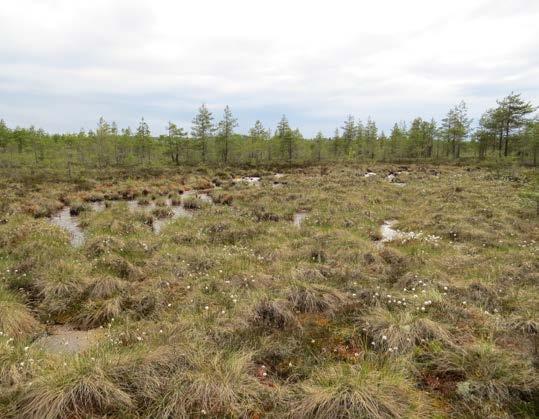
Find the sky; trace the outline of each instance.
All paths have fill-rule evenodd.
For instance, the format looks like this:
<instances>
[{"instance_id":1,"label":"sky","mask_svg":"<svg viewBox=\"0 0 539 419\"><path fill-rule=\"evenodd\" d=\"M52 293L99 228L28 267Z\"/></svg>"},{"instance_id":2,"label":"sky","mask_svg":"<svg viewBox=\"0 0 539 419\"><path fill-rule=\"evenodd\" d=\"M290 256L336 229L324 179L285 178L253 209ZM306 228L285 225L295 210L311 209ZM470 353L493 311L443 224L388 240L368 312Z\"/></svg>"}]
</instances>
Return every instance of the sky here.
<instances>
[{"instance_id":1,"label":"sky","mask_svg":"<svg viewBox=\"0 0 539 419\"><path fill-rule=\"evenodd\" d=\"M539 106L539 0L378 0L374 1L232 0L225 1L107 0L2 0L0 11L0 117L11 126L37 126L51 132L74 132L95 127L100 116L121 126L135 128L143 115L154 134L163 134L169 120L189 130L197 108L204 102L218 120L227 104L239 121L238 132L246 133L257 119L273 130L283 113L307 137L321 130L328 137L350 114L364 121L370 116L387 134L395 121L410 121L416 117L441 119L449 108L464 99L474 120L498 99L514 91Z\"/></svg>"}]
</instances>

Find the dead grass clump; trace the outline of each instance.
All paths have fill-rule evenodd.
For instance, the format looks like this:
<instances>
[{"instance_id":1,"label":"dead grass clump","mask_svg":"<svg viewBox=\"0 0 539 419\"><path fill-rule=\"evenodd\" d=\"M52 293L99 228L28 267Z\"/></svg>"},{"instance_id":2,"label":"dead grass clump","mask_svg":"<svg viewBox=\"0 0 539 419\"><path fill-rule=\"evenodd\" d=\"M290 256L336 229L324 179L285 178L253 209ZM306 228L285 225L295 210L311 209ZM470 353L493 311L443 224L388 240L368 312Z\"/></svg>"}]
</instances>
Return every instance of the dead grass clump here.
<instances>
[{"instance_id":1,"label":"dead grass clump","mask_svg":"<svg viewBox=\"0 0 539 419\"><path fill-rule=\"evenodd\" d=\"M192 210L196 210L201 209L207 206L209 204L197 196L188 196L183 200L183 204L184 208Z\"/></svg>"},{"instance_id":2,"label":"dead grass clump","mask_svg":"<svg viewBox=\"0 0 539 419\"><path fill-rule=\"evenodd\" d=\"M308 266L303 266L299 265L293 272L292 275L295 280L314 282L326 280L326 278L319 268L307 265Z\"/></svg>"},{"instance_id":3,"label":"dead grass clump","mask_svg":"<svg viewBox=\"0 0 539 419\"><path fill-rule=\"evenodd\" d=\"M99 236L94 236L88 239L85 244L85 252L88 256L93 258L108 254L115 252L122 251L125 247L125 243L122 239L115 236L107 235L97 235Z\"/></svg>"},{"instance_id":4,"label":"dead grass clump","mask_svg":"<svg viewBox=\"0 0 539 419\"><path fill-rule=\"evenodd\" d=\"M467 305L462 304L462 301L457 302L453 302L447 299L442 299L444 300L434 301L429 308L429 313L431 317L437 320L452 323L465 323L471 326L474 322L474 314L467 309Z\"/></svg>"},{"instance_id":5,"label":"dead grass clump","mask_svg":"<svg viewBox=\"0 0 539 419\"><path fill-rule=\"evenodd\" d=\"M124 304L127 309L131 310L132 314L135 319L140 319L147 318L156 311L162 301L162 297L159 293L159 291L152 290L151 292L147 292L141 295L133 296L129 296L126 300Z\"/></svg>"},{"instance_id":6,"label":"dead grass clump","mask_svg":"<svg viewBox=\"0 0 539 419\"><path fill-rule=\"evenodd\" d=\"M382 240L383 237L379 229L375 230L370 230L368 233L369 238L373 241L378 241Z\"/></svg>"},{"instance_id":7,"label":"dead grass clump","mask_svg":"<svg viewBox=\"0 0 539 419\"><path fill-rule=\"evenodd\" d=\"M16 269L20 273L30 273L50 265L51 261L59 260L65 258L72 253L68 235L61 229L42 221L31 219L27 217L16 216L10 219L10 223L0 224L0 249L4 249L13 261Z\"/></svg>"},{"instance_id":8,"label":"dead grass clump","mask_svg":"<svg viewBox=\"0 0 539 419\"><path fill-rule=\"evenodd\" d=\"M118 191L121 196L123 200L132 200L136 198L139 196L139 192L135 190L131 189L127 189L129 190Z\"/></svg>"},{"instance_id":9,"label":"dead grass clump","mask_svg":"<svg viewBox=\"0 0 539 419\"><path fill-rule=\"evenodd\" d=\"M393 266L397 265L398 266L405 265L406 263L405 257L402 253L397 251L397 250L386 248L380 251L380 255L383 261L387 264Z\"/></svg>"},{"instance_id":10,"label":"dead grass clump","mask_svg":"<svg viewBox=\"0 0 539 419\"><path fill-rule=\"evenodd\" d=\"M181 195L175 194L170 197L170 201L171 205L175 206L179 206L182 204L182 200Z\"/></svg>"},{"instance_id":11,"label":"dead grass clump","mask_svg":"<svg viewBox=\"0 0 539 419\"><path fill-rule=\"evenodd\" d=\"M203 231L209 236L211 242L213 243L234 244L252 239L260 234L260 230L256 225L226 221L222 221L206 226Z\"/></svg>"},{"instance_id":12,"label":"dead grass clump","mask_svg":"<svg viewBox=\"0 0 539 419\"><path fill-rule=\"evenodd\" d=\"M180 369L170 378L164 391L159 395L150 408L149 416L166 418L173 417L196 417L200 416L219 417L250 417L260 415L271 402L269 387L263 385L253 373L254 367L248 355L240 354L208 354L203 351L192 350L187 356L188 368Z\"/></svg>"},{"instance_id":13,"label":"dead grass clump","mask_svg":"<svg viewBox=\"0 0 539 419\"><path fill-rule=\"evenodd\" d=\"M47 316L62 316L72 311L81 299L88 282L87 277L87 273L82 264L78 261L58 261L51 267L45 269L37 275L36 285L39 295L40 300L39 308L42 313Z\"/></svg>"},{"instance_id":14,"label":"dead grass clump","mask_svg":"<svg viewBox=\"0 0 539 419\"><path fill-rule=\"evenodd\" d=\"M477 305L482 307L490 311L499 308L498 298L495 291L478 282L474 282L468 286L467 294L469 299Z\"/></svg>"},{"instance_id":15,"label":"dead grass clump","mask_svg":"<svg viewBox=\"0 0 539 419\"><path fill-rule=\"evenodd\" d=\"M364 254L363 255L363 260L366 265L370 265L374 263L376 260L375 256L372 253L368 252Z\"/></svg>"},{"instance_id":16,"label":"dead grass clump","mask_svg":"<svg viewBox=\"0 0 539 419\"><path fill-rule=\"evenodd\" d=\"M30 375L28 370L28 366L24 367L24 361L26 357L26 353L20 345L13 342L6 336L0 336L0 417L9 417L6 415L2 416L2 407L3 402L10 398L10 393L14 394L17 385L25 381ZM23 364L23 368L21 368L21 361Z\"/></svg>"},{"instance_id":17,"label":"dead grass clump","mask_svg":"<svg viewBox=\"0 0 539 419\"><path fill-rule=\"evenodd\" d=\"M258 208L253 210L253 215L254 217L258 222L269 221L277 222L281 220L281 216L277 214L270 212L260 208Z\"/></svg>"},{"instance_id":18,"label":"dead grass clump","mask_svg":"<svg viewBox=\"0 0 539 419\"><path fill-rule=\"evenodd\" d=\"M227 193L221 192L214 192L210 195L215 203L223 205L228 205L228 206L232 205L232 203L234 199L233 195Z\"/></svg>"},{"instance_id":19,"label":"dead grass clump","mask_svg":"<svg viewBox=\"0 0 539 419\"><path fill-rule=\"evenodd\" d=\"M506 320L506 325L510 330L514 330L524 334L531 335L537 335L539 332L539 321L530 314L525 316L519 315L514 316Z\"/></svg>"},{"instance_id":20,"label":"dead grass clump","mask_svg":"<svg viewBox=\"0 0 539 419\"><path fill-rule=\"evenodd\" d=\"M135 265L122 256L113 254L109 254L99 259L98 262L100 266L108 270L113 274L127 280L132 281L138 281L142 280L144 276L143 272L141 268Z\"/></svg>"},{"instance_id":21,"label":"dead grass clump","mask_svg":"<svg viewBox=\"0 0 539 419\"><path fill-rule=\"evenodd\" d=\"M62 202L54 200L49 200L45 199L38 202L32 202L31 204L27 204L25 208L26 213L30 214L36 218L50 217L64 206Z\"/></svg>"},{"instance_id":22,"label":"dead grass clump","mask_svg":"<svg viewBox=\"0 0 539 419\"><path fill-rule=\"evenodd\" d=\"M254 308L250 318L251 324L258 328L267 329L280 329L280 330L293 328L299 326L299 323L293 311L290 302L283 300L270 300L264 299L257 304Z\"/></svg>"},{"instance_id":23,"label":"dead grass clump","mask_svg":"<svg viewBox=\"0 0 539 419\"><path fill-rule=\"evenodd\" d=\"M206 179L199 179L195 181L192 186L194 190L205 190L212 189L214 185L212 184L210 180Z\"/></svg>"},{"instance_id":24,"label":"dead grass clump","mask_svg":"<svg viewBox=\"0 0 539 419\"><path fill-rule=\"evenodd\" d=\"M154 217L155 217L159 219L172 217L174 215L173 211L169 208L164 206L159 206L155 208L151 212Z\"/></svg>"},{"instance_id":25,"label":"dead grass clump","mask_svg":"<svg viewBox=\"0 0 539 419\"><path fill-rule=\"evenodd\" d=\"M112 381L110 372L117 361L103 354L98 357L80 356L66 359L67 364L61 365L52 364L36 379L17 396L17 412L21 417L51 419L62 418L77 418L101 416L109 416L134 407L130 396Z\"/></svg>"},{"instance_id":26,"label":"dead grass clump","mask_svg":"<svg viewBox=\"0 0 539 419\"><path fill-rule=\"evenodd\" d=\"M167 206L167 200L163 198L159 198L155 200L155 205L158 207L163 207Z\"/></svg>"},{"instance_id":27,"label":"dead grass clump","mask_svg":"<svg viewBox=\"0 0 539 419\"><path fill-rule=\"evenodd\" d=\"M141 206L148 206L150 203L151 202L149 198L145 195L144 196L139 198L137 201L138 205ZM144 194L144 191L143 192Z\"/></svg>"},{"instance_id":28,"label":"dead grass clump","mask_svg":"<svg viewBox=\"0 0 539 419\"><path fill-rule=\"evenodd\" d=\"M85 200L89 202L100 202L105 200L105 196L103 193L93 191L95 192L91 192L86 195Z\"/></svg>"},{"instance_id":29,"label":"dead grass clump","mask_svg":"<svg viewBox=\"0 0 539 419\"><path fill-rule=\"evenodd\" d=\"M341 364L327 366L315 372L311 378L297 386L288 412L285 416L292 418L300 417L305 418L377 418L410 417L418 408L418 396L413 386L397 373L384 366L373 365L368 363L364 363L356 365Z\"/></svg>"},{"instance_id":30,"label":"dead grass clump","mask_svg":"<svg viewBox=\"0 0 539 419\"><path fill-rule=\"evenodd\" d=\"M314 284L308 284L298 283L288 290L288 300L292 305L293 309L303 313L324 313L332 315L345 308L350 302L350 298L345 294L337 289L322 285Z\"/></svg>"},{"instance_id":31,"label":"dead grass clump","mask_svg":"<svg viewBox=\"0 0 539 419\"><path fill-rule=\"evenodd\" d=\"M382 259L389 268L386 273L388 280L392 283L396 282L408 269L409 265L409 262L405 255L398 251L393 249L386 248L380 251L380 255Z\"/></svg>"},{"instance_id":32,"label":"dead grass clump","mask_svg":"<svg viewBox=\"0 0 539 419\"><path fill-rule=\"evenodd\" d=\"M192 231L181 229L175 229L172 233L168 233L170 239L174 244L181 245L191 244L195 243L198 239Z\"/></svg>"},{"instance_id":33,"label":"dead grass clump","mask_svg":"<svg viewBox=\"0 0 539 419\"><path fill-rule=\"evenodd\" d=\"M141 211L139 211L134 214L134 220L138 223L142 224L146 226L153 226L154 220L154 218L152 214Z\"/></svg>"},{"instance_id":34,"label":"dead grass clump","mask_svg":"<svg viewBox=\"0 0 539 419\"><path fill-rule=\"evenodd\" d=\"M143 211L136 211L131 213L125 203L114 204L111 209L103 212L99 214L99 217L93 217L91 225L91 230L96 233L120 237L124 237L132 234L141 232L145 228L140 224L144 224L146 220L150 215Z\"/></svg>"},{"instance_id":35,"label":"dead grass clump","mask_svg":"<svg viewBox=\"0 0 539 419\"><path fill-rule=\"evenodd\" d=\"M80 202L76 202L71 205L71 206L69 210L71 216L77 216L81 214L82 212L89 211L91 207L87 204Z\"/></svg>"},{"instance_id":36,"label":"dead grass clump","mask_svg":"<svg viewBox=\"0 0 539 419\"><path fill-rule=\"evenodd\" d=\"M158 346L145 349L145 350L133 352L114 368L113 372L115 381L122 384L122 388L129 392L137 403L140 411L144 411L158 399L162 397L163 393L166 389L170 379L176 370L187 368L188 364L186 355L183 349L183 344L165 344Z\"/></svg>"},{"instance_id":37,"label":"dead grass clump","mask_svg":"<svg viewBox=\"0 0 539 419\"><path fill-rule=\"evenodd\" d=\"M39 322L34 318L26 306L18 300L16 296L11 292L0 286L0 330L3 336L11 337L16 339L20 339L30 337L38 333L41 329Z\"/></svg>"},{"instance_id":38,"label":"dead grass clump","mask_svg":"<svg viewBox=\"0 0 539 419\"><path fill-rule=\"evenodd\" d=\"M185 249L183 254L183 258L187 265L189 266L190 270L194 270L200 272L209 270L215 267L218 263L213 253L209 249L205 248L191 248L189 249Z\"/></svg>"},{"instance_id":39,"label":"dead grass clump","mask_svg":"<svg viewBox=\"0 0 539 419\"><path fill-rule=\"evenodd\" d=\"M97 300L110 298L122 292L125 288L125 283L118 279L110 276L101 276L90 283L85 292L90 299L95 299Z\"/></svg>"},{"instance_id":40,"label":"dead grass clump","mask_svg":"<svg viewBox=\"0 0 539 419\"><path fill-rule=\"evenodd\" d=\"M122 296L115 296L107 299L89 300L85 301L75 319L76 324L83 329L90 329L105 325L113 319L118 317L122 311Z\"/></svg>"},{"instance_id":41,"label":"dead grass clump","mask_svg":"<svg viewBox=\"0 0 539 419\"><path fill-rule=\"evenodd\" d=\"M326 263L328 258L327 255L326 251L322 249L319 247L314 247L316 248L312 248L309 252L309 260L316 263Z\"/></svg>"},{"instance_id":42,"label":"dead grass clump","mask_svg":"<svg viewBox=\"0 0 539 419\"><path fill-rule=\"evenodd\" d=\"M490 343L480 343L469 347L450 350L437 350L419 355L417 360L421 368L438 377L457 377L454 395L460 403L458 407L467 413L484 417L498 416L500 408L508 411L520 405L533 403L532 398L539 390L539 380L529 360L522 359L517 355L500 350Z\"/></svg>"},{"instance_id":43,"label":"dead grass clump","mask_svg":"<svg viewBox=\"0 0 539 419\"><path fill-rule=\"evenodd\" d=\"M436 340L447 346L451 346L453 342L451 336L444 326L437 322L425 317L419 317L408 311L390 311L386 309L378 307L361 319L362 326L370 341L375 343L372 348L397 353L405 352L411 349L416 345L420 345L432 340Z\"/></svg>"}]
</instances>

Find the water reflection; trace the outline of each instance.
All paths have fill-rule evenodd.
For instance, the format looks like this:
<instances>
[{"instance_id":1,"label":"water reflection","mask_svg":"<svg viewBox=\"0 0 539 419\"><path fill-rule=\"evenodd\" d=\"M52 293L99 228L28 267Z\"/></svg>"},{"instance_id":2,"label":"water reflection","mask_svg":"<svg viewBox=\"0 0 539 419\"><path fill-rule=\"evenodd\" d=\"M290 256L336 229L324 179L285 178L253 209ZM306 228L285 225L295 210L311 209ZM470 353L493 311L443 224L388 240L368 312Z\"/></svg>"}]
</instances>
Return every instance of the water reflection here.
<instances>
[{"instance_id":1,"label":"water reflection","mask_svg":"<svg viewBox=\"0 0 539 419\"><path fill-rule=\"evenodd\" d=\"M298 227L302 225L303 220L307 217L308 213L304 211L299 211L294 214L293 223L293 224Z\"/></svg>"},{"instance_id":2,"label":"water reflection","mask_svg":"<svg viewBox=\"0 0 539 419\"><path fill-rule=\"evenodd\" d=\"M173 219L180 217L191 217L194 213L190 210L186 209L183 205L185 198L192 196L197 198L206 203L213 203L212 197L208 194L195 191L186 191L181 197L180 203L174 202L170 199L166 199L161 206L170 210L170 217L166 217L158 218L153 221L153 229L156 234L160 232L165 225ZM66 230L70 235L70 242L75 247L79 247L85 242L85 233L78 224L77 215L70 215L70 207L64 207L62 210L50 218L50 222ZM155 201L141 201L133 199L125 201L130 211L141 211L149 212L159 207ZM90 208L96 212L101 212L107 208L107 204L102 201L89 203Z\"/></svg>"},{"instance_id":3,"label":"water reflection","mask_svg":"<svg viewBox=\"0 0 539 419\"><path fill-rule=\"evenodd\" d=\"M85 239L85 235L82 229L78 225L76 217L70 215L70 207L64 207L60 212L51 217L50 222L62 228L67 231L70 235L70 240L71 244L75 247L79 247L83 244Z\"/></svg>"}]
</instances>

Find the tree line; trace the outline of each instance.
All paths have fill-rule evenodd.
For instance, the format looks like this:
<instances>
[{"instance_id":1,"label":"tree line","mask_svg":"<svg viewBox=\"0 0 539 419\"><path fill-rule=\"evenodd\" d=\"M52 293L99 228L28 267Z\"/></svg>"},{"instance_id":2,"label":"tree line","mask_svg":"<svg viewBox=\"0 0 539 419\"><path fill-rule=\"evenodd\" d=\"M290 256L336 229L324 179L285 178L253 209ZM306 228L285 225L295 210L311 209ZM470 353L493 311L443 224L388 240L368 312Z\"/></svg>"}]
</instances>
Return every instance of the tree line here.
<instances>
[{"instance_id":1,"label":"tree line","mask_svg":"<svg viewBox=\"0 0 539 419\"><path fill-rule=\"evenodd\" d=\"M388 135L378 129L375 122L369 118L365 123L349 115L329 138L320 132L313 138L304 138L299 129L292 128L284 114L273 132L257 120L245 135L237 133L238 122L228 105L217 122L207 106L202 105L193 119L190 132L170 121L164 135L153 136L147 122L142 118L136 130L118 128L116 123L100 118L96 129L77 133L51 134L37 128L10 128L0 119L0 165L6 167L29 166L56 167L115 167L212 164L232 165L299 164L344 161L457 161L463 159L512 159L524 164L537 165L539 154L539 118L532 115L538 108L521 98L520 94L511 93L482 115L476 128L472 128L472 120L468 115L466 104L462 102L453 107L440 122L415 118L409 125L404 122L395 123Z\"/></svg>"}]
</instances>

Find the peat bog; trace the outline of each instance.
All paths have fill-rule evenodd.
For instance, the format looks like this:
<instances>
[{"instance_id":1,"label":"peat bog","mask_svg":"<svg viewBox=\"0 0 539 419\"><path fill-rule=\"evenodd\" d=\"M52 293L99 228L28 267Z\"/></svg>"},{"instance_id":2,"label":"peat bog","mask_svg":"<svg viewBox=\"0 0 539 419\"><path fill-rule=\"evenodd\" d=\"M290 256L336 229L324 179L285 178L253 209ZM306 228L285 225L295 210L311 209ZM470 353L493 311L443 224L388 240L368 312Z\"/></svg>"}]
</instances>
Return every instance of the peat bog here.
<instances>
[{"instance_id":1,"label":"peat bog","mask_svg":"<svg viewBox=\"0 0 539 419\"><path fill-rule=\"evenodd\" d=\"M60 181L46 178L2 177L0 191L0 417L252 417L512 417L534 417L538 411L538 221L534 204L522 195L534 173L528 168L493 170L473 167L375 164L251 171L236 169L175 169L156 175L118 175Z\"/></svg>"}]
</instances>

